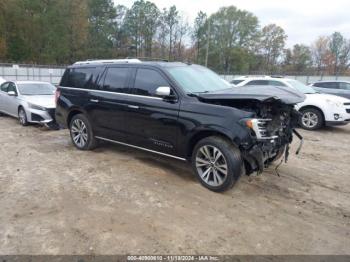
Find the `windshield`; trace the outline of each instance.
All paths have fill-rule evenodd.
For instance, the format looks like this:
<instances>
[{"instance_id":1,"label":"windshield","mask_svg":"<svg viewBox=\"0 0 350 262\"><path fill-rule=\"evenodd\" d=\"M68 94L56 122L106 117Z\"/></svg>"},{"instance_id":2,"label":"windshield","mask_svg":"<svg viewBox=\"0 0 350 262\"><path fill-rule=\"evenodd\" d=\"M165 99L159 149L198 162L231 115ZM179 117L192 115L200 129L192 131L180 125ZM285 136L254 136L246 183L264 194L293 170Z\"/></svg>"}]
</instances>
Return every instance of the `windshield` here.
<instances>
[{"instance_id":1,"label":"windshield","mask_svg":"<svg viewBox=\"0 0 350 262\"><path fill-rule=\"evenodd\" d=\"M216 91L225 89L232 88L232 85L223 79L218 75L212 71L204 67L196 65L192 65L190 66L184 66L168 68L167 70L171 75L181 86L187 93L199 93Z\"/></svg>"},{"instance_id":2,"label":"windshield","mask_svg":"<svg viewBox=\"0 0 350 262\"><path fill-rule=\"evenodd\" d=\"M313 89L313 88L302 83L298 81L294 80L288 80L287 82L294 88L301 92L305 94L313 94L317 92Z\"/></svg>"},{"instance_id":3,"label":"windshield","mask_svg":"<svg viewBox=\"0 0 350 262\"><path fill-rule=\"evenodd\" d=\"M48 83L21 83L23 84L18 84L18 86L20 94L25 95L53 95L55 91L55 87L52 85Z\"/></svg>"}]
</instances>

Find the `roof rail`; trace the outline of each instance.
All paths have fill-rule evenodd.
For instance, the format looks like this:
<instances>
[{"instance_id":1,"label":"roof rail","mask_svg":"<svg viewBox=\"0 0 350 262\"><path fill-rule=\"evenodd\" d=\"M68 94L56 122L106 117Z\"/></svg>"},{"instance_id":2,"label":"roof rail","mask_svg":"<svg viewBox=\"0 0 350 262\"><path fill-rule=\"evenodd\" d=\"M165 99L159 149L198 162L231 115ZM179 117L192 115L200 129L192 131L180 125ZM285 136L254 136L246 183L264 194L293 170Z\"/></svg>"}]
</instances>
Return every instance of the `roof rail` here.
<instances>
[{"instance_id":1,"label":"roof rail","mask_svg":"<svg viewBox=\"0 0 350 262\"><path fill-rule=\"evenodd\" d=\"M160 58L144 57L128 57L125 59L137 59L141 61L154 61L165 62L169 62L169 60Z\"/></svg>"},{"instance_id":2,"label":"roof rail","mask_svg":"<svg viewBox=\"0 0 350 262\"><path fill-rule=\"evenodd\" d=\"M79 65L96 64L103 64L120 63L141 63L143 62L139 59L134 59L135 58L131 59L118 59L100 60L93 60L79 61L73 64L75 65Z\"/></svg>"}]
</instances>

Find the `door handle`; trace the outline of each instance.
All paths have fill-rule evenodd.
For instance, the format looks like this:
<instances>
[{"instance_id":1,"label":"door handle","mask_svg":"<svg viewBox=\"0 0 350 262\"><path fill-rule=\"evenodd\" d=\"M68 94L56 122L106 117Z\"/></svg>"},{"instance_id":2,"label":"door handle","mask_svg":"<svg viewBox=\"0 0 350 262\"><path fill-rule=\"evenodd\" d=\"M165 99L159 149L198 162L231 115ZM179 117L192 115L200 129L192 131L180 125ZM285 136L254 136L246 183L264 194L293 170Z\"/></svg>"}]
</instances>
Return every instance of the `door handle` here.
<instances>
[{"instance_id":1,"label":"door handle","mask_svg":"<svg viewBox=\"0 0 350 262\"><path fill-rule=\"evenodd\" d=\"M98 103L99 101L100 100L94 99L90 99L91 102Z\"/></svg>"},{"instance_id":2,"label":"door handle","mask_svg":"<svg viewBox=\"0 0 350 262\"><path fill-rule=\"evenodd\" d=\"M139 109L139 106L129 105L128 104L128 108L137 109Z\"/></svg>"}]
</instances>

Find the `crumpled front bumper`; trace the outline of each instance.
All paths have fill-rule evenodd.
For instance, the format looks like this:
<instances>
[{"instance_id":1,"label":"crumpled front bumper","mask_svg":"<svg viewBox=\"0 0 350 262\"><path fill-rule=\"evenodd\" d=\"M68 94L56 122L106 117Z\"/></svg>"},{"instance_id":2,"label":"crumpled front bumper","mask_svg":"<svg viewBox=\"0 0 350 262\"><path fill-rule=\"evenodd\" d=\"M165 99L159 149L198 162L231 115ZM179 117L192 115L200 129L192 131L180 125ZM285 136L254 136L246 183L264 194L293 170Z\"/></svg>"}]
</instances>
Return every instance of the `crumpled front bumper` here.
<instances>
[{"instance_id":1,"label":"crumpled front bumper","mask_svg":"<svg viewBox=\"0 0 350 262\"><path fill-rule=\"evenodd\" d=\"M272 157L267 151L264 151L260 143L256 144L248 150L242 151L242 155L245 161L249 163L252 171L256 171L259 174L263 172L265 168L266 168L273 162L281 158L284 154L284 159L286 163L289 155L289 143L282 145L278 148L275 148L276 152ZM300 141L299 145L296 151L296 154L299 154L303 144L303 138L300 133L293 129L294 134ZM267 142L269 141L264 141Z\"/></svg>"}]
</instances>

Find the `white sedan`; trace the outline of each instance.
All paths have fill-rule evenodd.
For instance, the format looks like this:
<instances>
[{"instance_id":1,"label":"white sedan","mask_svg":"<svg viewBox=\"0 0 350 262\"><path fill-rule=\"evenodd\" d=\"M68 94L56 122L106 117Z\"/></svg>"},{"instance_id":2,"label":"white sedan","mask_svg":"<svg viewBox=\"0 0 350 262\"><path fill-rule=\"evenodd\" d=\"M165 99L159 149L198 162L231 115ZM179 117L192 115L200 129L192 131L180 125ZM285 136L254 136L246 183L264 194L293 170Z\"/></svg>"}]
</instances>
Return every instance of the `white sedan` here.
<instances>
[{"instance_id":1,"label":"white sedan","mask_svg":"<svg viewBox=\"0 0 350 262\"><path fill-rule=\"evenodd\" d=\"M53 129L57 129L58 127L55 120L55 91L56 89L52 84L44 82L24 81L18 81L16 82L8 81L1 84L0 89L0 113L2 113L18 118L21 125L25 126L31 123L37 123L45 125Z\"/></svg>"},{"instance_id":2,"label":"white sedan","mask_svg":"<svg viewBox=\"0 0 350 262\"><path fill-rule=\"evenodd\" d=\"M321 128L322 126L345 125L350 123L350 100L345 98L333 95L317 93L313 88L302 83L296 80L286 78L274 77L268 77L242 77L234 79L236 80L243 80L236 85L241 86L253 85L258 87L256 88L262 88L263 93L263 86L269 85L278 88L286 88L286 87L295 89L305 94L306 98L304 102L297 104L296 108L301 113L300 124L304 129L311 130L315 130Z\"/></svg>"}]
</instances>

